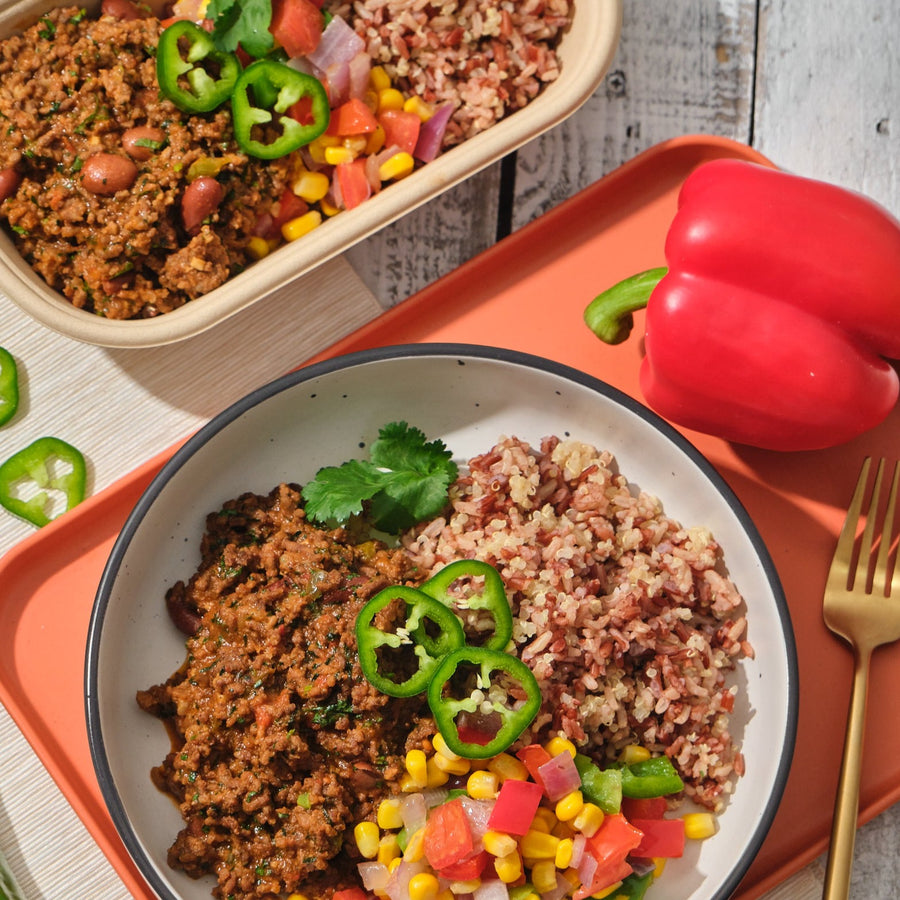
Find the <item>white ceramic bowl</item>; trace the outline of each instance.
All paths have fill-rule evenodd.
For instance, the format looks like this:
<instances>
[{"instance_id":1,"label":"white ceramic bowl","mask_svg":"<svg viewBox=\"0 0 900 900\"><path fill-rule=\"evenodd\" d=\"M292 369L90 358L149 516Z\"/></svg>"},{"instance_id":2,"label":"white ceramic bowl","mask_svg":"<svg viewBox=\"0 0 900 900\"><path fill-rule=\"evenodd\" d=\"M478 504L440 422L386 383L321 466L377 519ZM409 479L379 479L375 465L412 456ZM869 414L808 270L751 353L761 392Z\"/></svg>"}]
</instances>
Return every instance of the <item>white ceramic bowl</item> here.
<instances>
[{"instance_id":1,"label":"white ceramic bowl","mask_svg":"<svg viewBox=\"0 0 900 900\"><path fill-rule=\"evenodd\" d=\"M572 25L560 41L561 74L533 102L484 132L445 153L401 181L394 184L351 211L340 214L300 240L283 247L208 294L172 312L152 319L121 321L104 319L76 308L39 278L21 257L6 232L0 230L0 284L4 293L34 319L58 332L88 343L109 347L138 348L171 343L202 332L348 249L354 244L484 168L568 117L591 96L599 85L615 53L621 26L622 0L574 0ZM35 21L45 10L60 5L61 0L0 0L0 39ZM88 11L98 8L100 0L87 0Z\"/></svg>"},{"instance_id":2,"label":"white ceramic bowl","mask_svg":"<svg viewBox=\"0 0 900 900\"><path fill-rule=\"evenodd\" d=\"M740 663L736 678L742 691L731 724L747 760L747 770L719 821L719 832L710 840L692 843L685 857L666 866L662 896L684 900L726 900L756 854L775 813L788 774L797 720L797 668L789 615L773 565L747 513L709 463L683 437L646 408L600 381L558 364L515 352L464 345L419 345L367 351L303 368L258 390L219 415L176 452L136 505L115 545L100 584L90 627L86 665L87 723L96 772L114 822L139 868L161 897L208 900L212 883L194 881L166 866L166 851L182 823L173 803L153 787L148 774L170 748L163 725L136 707L135 691L165 680L184 661L184 639L170 622L163 603L167 587L195 571L206 514L244 491L266 493L281 481L305 482L322 466L337 464L359 453L385 423L402 418L446 442L460 462L487 449L504 433L537 443L546 435L570 435L614 452L621 471L635 484L660 498L667 513L687 525L707 525L723 547L727 568L748 602L749 637L757 655Z\"/></svg>"}]
</instances>

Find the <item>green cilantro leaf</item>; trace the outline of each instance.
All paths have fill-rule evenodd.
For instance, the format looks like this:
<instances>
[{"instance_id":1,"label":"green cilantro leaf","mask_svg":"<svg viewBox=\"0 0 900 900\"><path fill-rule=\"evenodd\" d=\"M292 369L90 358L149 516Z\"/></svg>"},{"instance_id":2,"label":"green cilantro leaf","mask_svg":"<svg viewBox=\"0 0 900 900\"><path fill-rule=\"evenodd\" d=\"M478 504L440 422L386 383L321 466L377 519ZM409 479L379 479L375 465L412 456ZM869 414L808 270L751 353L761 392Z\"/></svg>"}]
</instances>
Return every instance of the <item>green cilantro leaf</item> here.
<instances>
[{"instance_id":1,"label":"green cilantro leaf","mask_svg":"<svg viewBox=\"0 0 900 900\"><path fill-rule=\"evenodd\" d=\"M371 448L369 461L351 460L337 467L322 468L302 490L308 516L319 522L333 520L345 523L351 516L367 512L375 528L388 533L397 533L439 513L447 503L447 491L459 472L451 453L440 439L429 442L421 430L410 426L404 421L383 426Z\"/></svg>"},{"instance_id":2,"label":"green cilantro leaf","mask_svg":"<svg viewBox=\"0 0 900 900\"><path fill-rule=\"evenodd\" d=\"M253 58L262 58L274 47L274 40L269 28L272 16L271 0L210 0L206 14L214 22L212 35L216 47L220 50L233 53L239 45Z\"/></svg>"}]
</instances>

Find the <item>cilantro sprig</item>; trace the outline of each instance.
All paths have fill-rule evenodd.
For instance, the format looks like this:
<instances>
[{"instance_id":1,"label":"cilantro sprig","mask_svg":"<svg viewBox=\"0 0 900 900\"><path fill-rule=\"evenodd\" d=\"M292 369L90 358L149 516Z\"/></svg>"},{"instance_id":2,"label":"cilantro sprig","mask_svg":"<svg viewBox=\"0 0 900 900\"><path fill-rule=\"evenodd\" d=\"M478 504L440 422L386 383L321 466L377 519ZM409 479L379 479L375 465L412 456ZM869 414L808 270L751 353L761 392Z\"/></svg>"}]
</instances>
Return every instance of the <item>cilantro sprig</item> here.
<instances>
[{"instance_id":1,"label":"cilantro sprig","mask_svg":"<svg viewBox=\"0 0 900 900\"><path fill-rule=\"evenodd\" d=\"M262 58L274 48L274 39L269 29L272 17L272 7L271 0L210 0L206 14L214 23L212 35L216 47L220 50L233 53L239 45L250 55L256 58Z\"/></svg>"},{"instance_id":2,"label":"cilantro sprig","mask_svg":"<svg viewBox=\"0 0 900 900\"><path fill-rule=\"evenodd\" d=\"M337 521L342 523L364 512L377 530L392 534L396 534L441 512L447 502L447 491L459 473L451 453L441 439L429 441L421 430L402 421L386 424L370 447L370 460L350 460L339 466L322 468L302 490L307 516L319 522Z\"/></svg>"}]
</instances>

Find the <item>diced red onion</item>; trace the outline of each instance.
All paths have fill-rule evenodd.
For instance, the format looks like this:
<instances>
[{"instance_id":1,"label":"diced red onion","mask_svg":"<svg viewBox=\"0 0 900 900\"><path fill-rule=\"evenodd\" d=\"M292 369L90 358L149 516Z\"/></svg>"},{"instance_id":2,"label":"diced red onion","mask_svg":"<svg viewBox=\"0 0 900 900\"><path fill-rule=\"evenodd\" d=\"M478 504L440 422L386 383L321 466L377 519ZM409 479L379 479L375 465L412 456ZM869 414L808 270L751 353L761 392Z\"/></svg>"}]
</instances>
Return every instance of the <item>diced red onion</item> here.
<instances>
[{"instance_id":1,"label":"diced red onion","mask_svg":"<svg viewBox=\"0 0 900 900\"><path fill-rule=\"evenodd\" d=\"M330 107L336 108L349 99L350 79L350 72L348 63L339 61L320 71L318 78L325 84L329 99Z\"/></svg>"},{"instance_id":2,"label":"diced red onion","mask_svg":"<svg viewBox=\"0 0 900 900\"><path fill-rule=\"evenodd\" d=\"M318 45L312 53L308 54L307 59L320 70L326 71L336 63L348 64L358 53L365 52L365 43L356 33L341 17L334 16L323 31Z\"/></svg>"},{"instance_id":3,"label":"diced red onion","mask_svg":"<svg viewBox=\"0 0 900 900\"><path fill-rule=\"evenodd\" d=\"M422 123L413 156L423 162L430 162L440 153L447 125L451 117L453 110L452 104L446 103L438 107L429 119Z\"/></svg>"},{"instance_id":4,"label":"diced red onion","mask_svg":"<svg viewBox=\"0 0 900 900\"><path fill-rule=\"evenodd\" d=\"M473 895L473 900L509 900L509 893L507 885L501 881L496 879L484 880L479 887L474 890Z\"/></svg>"},{"instance_id":5,"label":"diced red onion","mask_svg":"<svg viewBox=\"0 0 900 900\"><path fill-rule=\"evenodd\" d=\"M494 806L494 801L478 800L462 796L461 801L470 827L476 848L481 849L484 835L488 830L488 821Z\"/></svg>"},{"instance_id":6,"label":"diced red onion","mask_svg":"<svg viewBox=\"0 0 900 900\"><path fill-rule=\"evenodd\" d=\"M449 793L447 789L442 787L437 787L433 788L427 788L421 792L425 800L426 806L430 809L440 805L447 799Z\"/></svg>"},{"instance_id":7,"label":"diced red onion","mask_svg":"<svg viewBox=\"0 0 900 900\"><path fill-rule=\"evenodd\" d=\"M560 900L568 894L571 889L570 883L564 878L560 872L556 873L557 882L556 887L548 891L541 893L542 900Z\"/></svg>"},{"instance_id":8,"label":"diced red onion","mask_svg":"<svg viewBox=\"0 0 900 900\"><path fill-rule=\"evenodd\" d=\"M348 62L349 94L350 98L363 98L368 88L371 70L371 56L364 50L356 55Z\"/></svg>"},{"instance_id":9,"label":"diced red onion","mask_svg":"<svg viewBox=\"0 0 900 900\"><path fill-rule=\"evenodd\" d=\"M569 752L563 751L546 763L539 767L538 772L546 794L550 802L555 802L570 793L581 788L581 777L575 765L574 759Z\"/></svg>"},{"instance_id":10,"label":"diced red onion","mask_svg":"<svg viewBox=\"0 0 900 900\"><path fill-rule=\"evenodd\" d=\"M408 834L412 834L416 831L425 826L427 814L427 807L425 797L420 793L416 792L405 795L400 804L400 814Z\"/></svg>"},{"instance_id":11,"label":"diced red onion","mask_svg":"<svg viewBox=\"0 0 900 900\"><path fill-rule=\"evenodd\" d=\"M580 832L577 832L573 838L573 843L572 856L570 866L577 869L583 856L587 840L584 834Z\"/></svg>"},{"instance_id":12,"label":"diced red onion","mask_svg":"<svg viewBox=\"0 0 900 900\"><path fill-rule=\"evenodd\" d=\"M598 866L598 860L590 853L583 853L579 864L576 868L580 880L582 885L588 887L591 885Z\"/></svg>"},{"instance_id":13,"label":"diced red onion","mask_svg":"<svg viewBox=\"0 0 900 900\"><path fill-rule=\"evenodd\" d=\"M364 889L382 894L386 889L390 878L390 871L385 864L375 861L367 861L358 864L358 870Z\"/></svg>"}]
</instances>

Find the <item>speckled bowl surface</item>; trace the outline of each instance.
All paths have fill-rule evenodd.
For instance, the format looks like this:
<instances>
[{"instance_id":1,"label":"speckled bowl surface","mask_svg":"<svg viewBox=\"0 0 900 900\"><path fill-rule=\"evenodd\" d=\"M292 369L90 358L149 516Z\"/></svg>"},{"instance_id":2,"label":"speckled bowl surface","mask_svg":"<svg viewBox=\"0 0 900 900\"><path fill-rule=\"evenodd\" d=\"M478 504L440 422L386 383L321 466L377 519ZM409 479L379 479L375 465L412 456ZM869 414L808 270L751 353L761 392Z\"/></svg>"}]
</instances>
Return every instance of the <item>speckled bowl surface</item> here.
<instances>
[{"instance_id":1,"label":"speckled bowl surface","mask_svg":"<svg viewBox=\"0 0 900 900\"><path fill-rule=\"evenodd\" d=\"M182 824L174 804L153 787L148 773L169 751L168 737L161 723L137 708L135 691L165 680L184 661L184 641L167 616L163 599L168 586L195 571L206 514L247 490L265 494L281 481L305 482L320 468L360 455L385 423L403 419L444 440L459 462L490 448L501 435L514 435L535 444L547 435L571 436L611 451L630 483L658 497L669 515L686 525L708 526L723 548L725 566L746 600L749 634L756 657L742 660L733 678L740 690L730 727L746 758L746 770L718 821L719 833L705 842L692 842L683 858L669 862L659 888L660 896L688 900L727 900L749 867L774 817L788 775L798 715L796 651L788 611L773 564L749 516L721 477L689 442L646 408L607 385L566 366L520 353L477 346L436 344L384 348L341 357L298 370L258 390L220 414L177 451L148 488L129 517L111 553L99 587L89 633L86 661L87 726L97 775L116 828L146 879L164 900L209 900L212 881L195 881L167 867L166 851Z\"/></svg>"}]
</instances>

